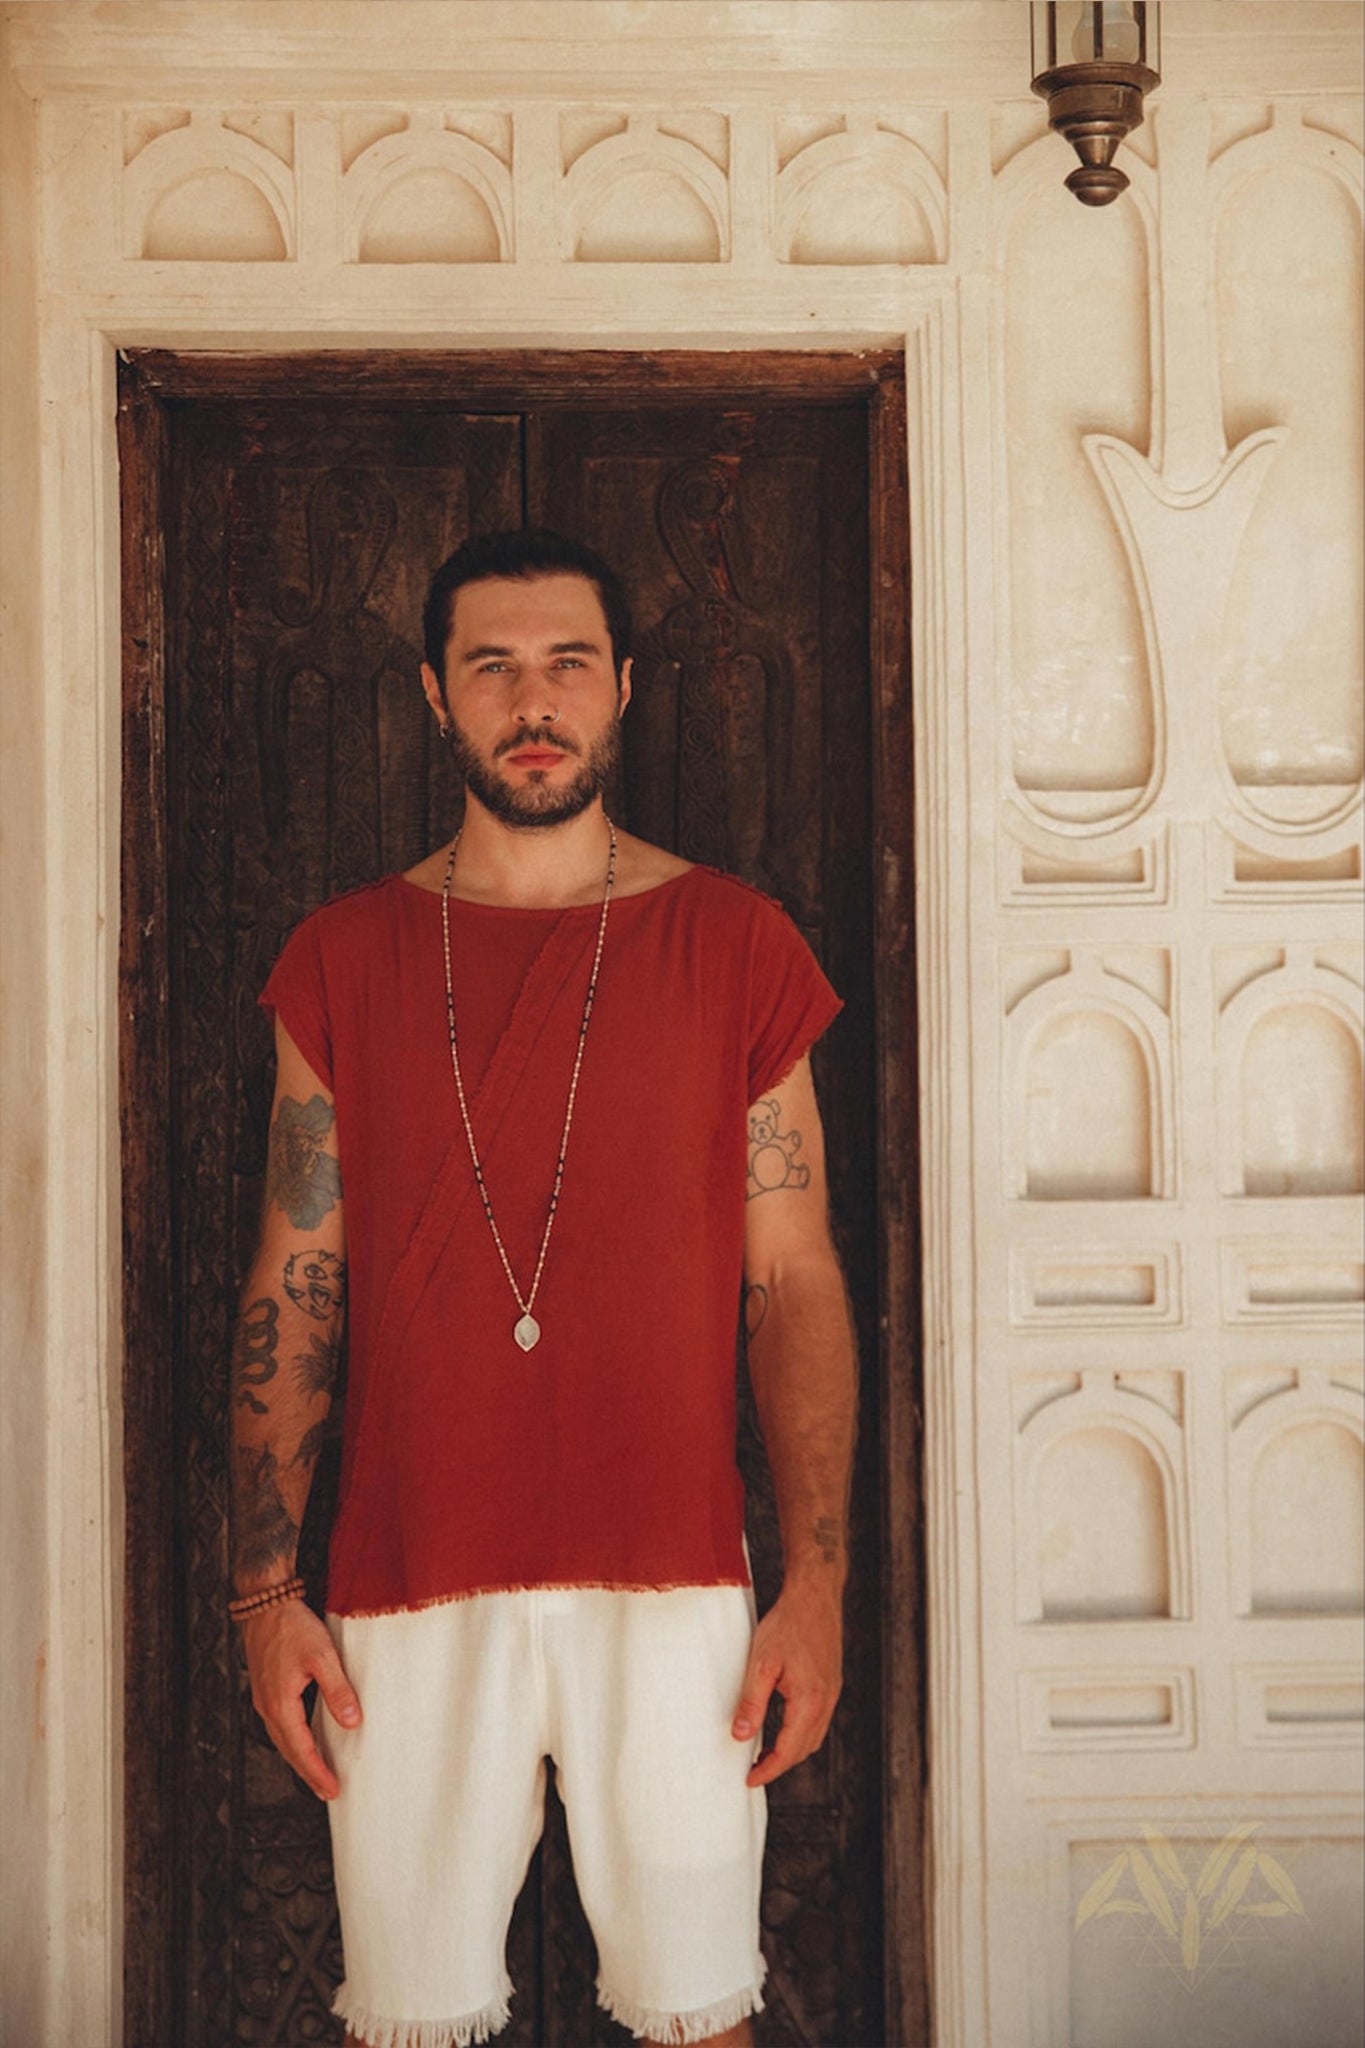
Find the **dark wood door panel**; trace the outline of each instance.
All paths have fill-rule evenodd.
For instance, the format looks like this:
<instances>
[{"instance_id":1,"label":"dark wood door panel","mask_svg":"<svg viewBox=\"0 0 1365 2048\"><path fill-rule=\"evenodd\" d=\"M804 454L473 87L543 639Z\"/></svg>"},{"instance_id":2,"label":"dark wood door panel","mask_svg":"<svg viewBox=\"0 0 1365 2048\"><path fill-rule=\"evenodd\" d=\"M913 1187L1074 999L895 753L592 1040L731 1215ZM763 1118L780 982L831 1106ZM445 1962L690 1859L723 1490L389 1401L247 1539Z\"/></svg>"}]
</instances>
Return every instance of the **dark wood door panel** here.
<instances>
[{"instance_id":1,"label":"dark wood door panel","mask_svg":"<svg viewBox=\"0 0 1365 2048\"><path fill-rule=\"evenodd\" d=\"M129 1040L125 1085L168 1088L162 1155L125 1156L132 1215L168 1215L169 1274L129 1293L129 1342L150 1318L148 1356L162 1356L169 1422L145 1399L127 1454L131 1502L151 1459L165 1460L165 1526L143 1518L139 1567L156 1581L164 1671L133 1673L151 1719L130 1731L130 1783L140 1787L129 1883L146 1891L158 1844L173 1867L158 1926L130 1932L130 2010L166 2015L131 2027L130 2048L337 2042L327 2005L341 1966L324 1812L275 1755L250 1709L237 1645L222 1613L226 1571L226 1362L237 1283L253 1250L271 1085L270 1037L254 999L286 934L318 901L415 861L450 834L459 800L418 687L420 611L429 570L468 532L535 520L578 534L622 567L637 606L637 679L614 813L636 832L737 873L785 902L846 1002L815 1061L830 1137L831 1202L859 1334L864 1392L854 1494L847 1686L828 1746L772 1790L764 1923L768 2008L756 2027L763 2048L877 2048L896 2038L883 2006L883 1444L884 1276L879 1263L877 1006L872 734L882 676L873 677L868 439L875 389L813 403L807 365L802 390L658 397L657 361L640 387L544 388L518 409L503 378L494 409L433 403L431 391L385 406L371 377L362 404L310 390L261 395L234 365L225 396L162 399L128 466L128 489L156 511L166 537L164 680L158 667L159 567L145 533L128 616L153 621L128 654L134 708L165 690L165 846L132 847L127 902L166 905L166 1023ZM595 2008L593 1948L577 1902L562 1812L552 1797L545 1838L513 1920L508 1961L518 1988L508 2048L608 2048L629 2038ZM775 1512L751 1403L745 1401L741 1448L760 1601L776 1592L780 1559ZM321 1598L339 1438L335 1428L304 1527L304 1565Z\"/></svg>"},{"instance_id":2,"label":"dark wood door panel","mask_svg":"<svg viewBox=\"0 0 1365 2048\"><path fill-rule=\"evenodd\" d=\"M521 431L518 419L430 419L329 408L187 408L172 422L167 721L175 1336L178 1591L188 1649L182 1728L188 1732L175 1843L184 1976L176 2048L339 2040L327 2008L341 1965L324 1813L271 1748L249 1705L236 1640L225 1620L227 1384L231 1315L259 1217L274 1052L255 998L288 930L323 897L419 858L449 827L454 792L416 683L424 573L473 527L518 523L521 507ZM337 1468L333 1444L310 1503L306 1561L318 1586Z\"/></svg>"}]
</instances>

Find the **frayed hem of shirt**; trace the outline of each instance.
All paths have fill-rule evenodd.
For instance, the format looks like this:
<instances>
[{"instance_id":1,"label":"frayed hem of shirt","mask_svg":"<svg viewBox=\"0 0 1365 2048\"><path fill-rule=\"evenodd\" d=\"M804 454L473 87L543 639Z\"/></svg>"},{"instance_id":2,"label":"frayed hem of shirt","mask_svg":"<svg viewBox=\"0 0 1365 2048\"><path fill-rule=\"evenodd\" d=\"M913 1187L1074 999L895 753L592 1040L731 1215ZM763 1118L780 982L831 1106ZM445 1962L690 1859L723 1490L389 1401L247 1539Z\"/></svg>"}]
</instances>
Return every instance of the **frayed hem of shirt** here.
<instances>
[{"instance_id":1,"label":"frayed hem of shirt","mask_svg":"<svg viewBox=\"0 0 1365 2048\"><path fill-rule=\"evenodd\" d=\"M489 2040L509 2024L512 1986L509 1978L498 1996L474 2013L447 2020L403 2020L380 2017L361 2008L349 1994L344 1983L333 2002L332 2011L346 2022L349 2031L370 2048L472 2048Z\"/></svg>"},{"instance_id":2,"label":"frayed hem of shirt","mask_svg":"<svg viewBox=\"0 0 1365 2048\"><path fill-rule=\"evenodd\" d=\"M702 2043L739 2025L742 2020L764 2009L761 1986L766 1970L762 1964L757 1981L725 1999L708 2006L678 2013L649 2008L618 1996L599 1982L597 1989L598 2002L610 2016L638 2038L669 2044Z\"/></svg>"},{"instance_id":3,"label":"frayed hem of shirt","mask_svg":"<svg viewBox=\"0 0 1365 2048\"><path fill-rule=\"evenodd\" d=\"M721 1577L712 1579L679 1580L665 1583L594 1580L514 1582L500 1582L454 1592L432 1595L422 1600L379 1607L327 1607L328 1614L343 1620L361 1620L423 1612L434 1608L507 1593L597 1591L629 1592L633 1594L704 1590L726 1587L750 1588L752 1580L736 1577Z\"/></svg>"}]
</instances>

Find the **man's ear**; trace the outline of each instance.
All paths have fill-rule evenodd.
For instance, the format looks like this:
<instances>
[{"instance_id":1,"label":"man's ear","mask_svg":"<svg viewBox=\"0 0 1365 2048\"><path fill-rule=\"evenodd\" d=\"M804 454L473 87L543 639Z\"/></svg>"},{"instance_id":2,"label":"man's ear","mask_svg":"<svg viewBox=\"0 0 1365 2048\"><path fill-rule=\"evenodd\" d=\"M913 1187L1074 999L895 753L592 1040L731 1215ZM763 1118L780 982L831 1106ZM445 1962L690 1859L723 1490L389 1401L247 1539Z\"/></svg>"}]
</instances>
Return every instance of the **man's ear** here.
<instances>
[{"instance_id":1,"label":"man's ear","mask_svg":"<svg viewBox=\"0 0 1365 2048\"><path fill-rule=\"evenodd\" d=\"M633 667L633 658L627 657L622 663L618 688L618 716L623 713L631 697L631 682Z\"/></svg>"},{"instance_id":2,"label":"man's ear","mask_svg":"<svg viewBox=\"0 0 1365 2048\"><path fill-rule=\"evenodd\" d=\"M439 723L445 725L449 716L442 685L435 672L427 662L423 661L420 668L420 674L424 694Z\"/></svg>"}]
</instances>

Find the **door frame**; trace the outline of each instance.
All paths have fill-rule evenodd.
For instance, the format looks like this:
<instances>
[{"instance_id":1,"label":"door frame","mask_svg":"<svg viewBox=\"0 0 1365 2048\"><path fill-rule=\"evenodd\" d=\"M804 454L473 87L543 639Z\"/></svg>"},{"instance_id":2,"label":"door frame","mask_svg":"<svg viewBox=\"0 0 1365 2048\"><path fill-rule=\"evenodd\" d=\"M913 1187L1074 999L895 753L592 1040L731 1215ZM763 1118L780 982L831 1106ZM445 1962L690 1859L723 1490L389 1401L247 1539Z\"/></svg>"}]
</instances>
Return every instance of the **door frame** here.
<instances>
[{"instance_id":1,"label":"door frame","mask_svg":"<svg viewBox=\"0 0 1365 2048\"><path fill-rule=\"evenodd\" d=\"M171 1274L164 1220L169 1212L169 987L166 825L164 549L169 409L178 401L367 398L377 403L510 409L552 402L599 408L792 398L811 405L866 400L868 426L875 1023L883 1497L881 1586L884 1980L888 2038L900 2048L928 2041L925 1507L921 1468L922 1359L916 1049L911 660L905 358L890 351L344 351L275 355L137 348L120 352L118 418L122 531L123 814L119 988L124 1280L123 1427L127 1585L139 1588L125 1618L125 2029L130 2044L162 2040L172 2008L175 1900L171 1850L178 1744L169 1674L178 1633L171 1554L176 1478L171 1460Z\"/></svg>"}]
</instances>

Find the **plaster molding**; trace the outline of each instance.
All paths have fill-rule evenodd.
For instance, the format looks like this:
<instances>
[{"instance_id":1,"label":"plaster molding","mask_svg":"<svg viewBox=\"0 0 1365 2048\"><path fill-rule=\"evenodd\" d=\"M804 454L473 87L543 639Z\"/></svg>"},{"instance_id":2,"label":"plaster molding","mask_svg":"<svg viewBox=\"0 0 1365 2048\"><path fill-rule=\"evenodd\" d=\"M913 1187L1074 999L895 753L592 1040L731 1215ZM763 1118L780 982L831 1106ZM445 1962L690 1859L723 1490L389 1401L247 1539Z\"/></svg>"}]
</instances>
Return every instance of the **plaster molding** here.
<instances>
[{"instance_id":1,"label":"plaster molding","mask_svg":"<svg viewBox=\"0 0 1365 2048\"><path fill-rule=\"evenodd\" d=\"M1162 1618L1180 1622L1191 1618L1193 1575L1188 1531L1190 1520L1186 1445L1183 1426L1109 1370L1091 1369L1079 1374L1079 1385L1038 1409L1020 1431L1017 1449L1019 1536L1016 1552L1016 1615L1023 1625L1046 1622L1042 1584L1042 1475L1048 1454L1061 1444L1088 1434L1111 1433L1131 1440L1154 1467L1161 1485L1161 1533L1166 1571L1168 1605ZM1137 1624L1118 1612L1068 1624L1073 1629L1108 1631Z\"/></svg>"},{"instance_id":2,"label":"plaster molding","mask_svg":"<svg viewBox=\"0 0 1365 2048\"><path fill-rule=\"evenodd\" d=\"M972 343L953 290L943 290L910 327L906 339L909 469L911 495L912 687L914 697L919 1005L922 1035L920 1078L924 1266L926 1515L929 1612L929 1749L933 1762L930 1808L933 1884L931 1931L934 2040L944 2048L965 2048L989 2038L985 1999L986 1853L981 1831L980 1598L972 1473L975 1465L973 1253L976 1231L970 1169L972 981L967 951L972 883L960 857L959 824L970 808L965 715L969 615L965 548L969 495L965 464L963 405Z\"/></svg>"},{"instance_id":3,"label":"plaster molding","mask_svg":"<svg viewBox=\"0 0 1365 2048\"><path fill-rule=\"evenodd\" d=\"M634 179L656 177L673 184L696 202L714 237L714 250L689 250L688 261L726 263L730 257L730 196L727 178L701 149L681 138L662 131L655 116L641 112L628 115L624 132L604 139L579 156L562 179L560 251L565 261L606 260L583 257L583 246L603 208Z\"/></svg>"},{"instance_id":4,"label":"plaster molding","mask_svg":"<svg viewBox=\"0 0 1365 2048\"><path fill-rule=\"evenodd\" d=\"M115 101L146 97L146 79L154 76L169 99L201 91L223 71L227 51L248 95L389 96L418 100L431 92L530 93L549 99L624 88L646 98L690 62L743 98L825 104L831 85L854 76L865 99L885 99L889 79L914 102L1027 99L1030 58L1023 8L1000 0L919 0L908 10L864 0L815 9L798 0L752 0L738 12L725 0L669 0L642 15L632 0L519 0L512 16L503 0L340 0L282 8L268 0L217 0L211 13L131 4L112 11L102 0L63 0L13 10L13 61L23 88L35 95L73 88ZM1299 0L1275 8L1252 0L1183 0L1164 27L1163 56L1167 79L1191 78L1228 96L1270 93L1314 95L1357 79L1363 10L1356 0Z\"/></svg>"},{"instance_id":5,"label":"plaster molding","mask_svg":"<svg viewBox=\"0 0 1365 2048\"><path fill-rule=\"evenodd\" d=\"M1325 1368L1298 1370L1292 1386L1270 1394L1232 1424L1228 1442L1230 1600L1234 1614L1245 1619L1256 1615L1254 1557L1254 1491L1258 1466L1267 1450L1297 1429L1318 1425L1337 1429L1352 1440L1365 1444L1365 1428L1360 1385L1347 1385ZM1311 1617L1312 1607L1304 1609L1306 1619Z\"/></svg>"},{"instance_id":6,"label":"plaster molding","mask_svg":"<svg viewBox=\"0 0 1365 2048\"><path fill-rule=\"evenodd\" d=\"M466 188L483 208L497 240L498 262L514 261L513 214L513 181L507 167L489 148L443 125L438 108L419 109L406 129L369 145L347 166L340 180L343 222L343 260L350 263L385 261L368 243L376 213L407 179L427 173L447 179L456 188Z\"/></svg>"},{"instance_id":7,"label":"plaster molding","mask_svg":"<svg viewBox=\"0 0 1365 2048\"><path fill-rule=\"evenodd\" d=\"M169 130L150 142L125 166L120 184L121 250L124 258L153 260L146 244L154 231L158 209L179 192L216 174L239 183L264 201L278 233L280 259L292 260L297 248L296 222L297 202L294 175L269 149L224 125L221 117L206 109L195 109L186 125Z\"/></svg>"},{"instance_id":8,"label":"plaster molding","mask_svg":"<svg viewBox=\"0 0 1365 2048\"><path fill-rule=\"evenodd\" d=\"M1147 1186L1130 1200L1172 1200L1178 1193L1173 1107L1176 1091L1177 1053L1169 1014L1145 992L1117 974L1097 956L1078 952L1065 972L1052 977L1019 1000L1008 1015L1008 1109L1001 1134L1006 1194L1017 1202L1040 1199L1031 1192L1026 1124L1031 1104L1030 1080L1034 1055L1048 1027L1071 1020L1107 1019L1116 1025L1139 1053L1146 1094ZM1073 1199L1095 1199L1079 1192Z\"/></svg>"},{"instance_id":9,"label":"plaster molding","mask_svg":"<svg viewBox=\"0 0 1365 2048\"><path fill-rule=\"evenodd\" d=\"M1241 809L1240 795L1227 772L1210 694L1200 687L1203 677L1215 671L1222 618L1221 597L1274 453L1286 436L1282 428L1270 428L1249 436L1200 483L1183 487L1159 473L1151 461L1115 435L1087 434L1082 443L1106 497L1129 561L1147 645L1155 732L1151 781L1131 816L1137 816L1159 795L1162 806L1181 816L1204 801L1210 769L1223 776L1228 803Z\"/></svg>"},{"instance_id":10,"label":"plaster molding","mask_svg":"<svg viewBox=\"0 0 1365 2048\"><path fill-rule=\"evenodd\" d=\"M1233 1199L1257 1198L1257 1190L1248 1187L1248 1162L1252 1145L1251 1111L1244 1070L1249 1044L1258 1027L1281 1012L1330 1020L1341 1032L1355 1066L1359 1064L1365 1033L1359 985L1318 963L1310 947L1290 947L1279 963L1249 980L1223 1005L1218 1022L1219 1183L1222 1194ZM1322 1198L1312 1187L1270 1197L1293 1203ZM1301 1076L1286 1070L1276 1076L1290 1090ZM1255 1106L1263 1116L1273 1116L1274 1104L1261 1100ZM1300 1174L1311 1178L1312 1161L1298 1161ZM1349 1187L1333 1185L1327 1198L1349 1192ZM1335 1132L1339 1140L1349 1146L1350 1128Z\"/></svg>"},{"instance_id":11,"label":"plaster molding","mask_svg":"<svg viewBox=\"0 0 1365 2048\"><path fill-rule=\"evenodd\" d=\"M925 221L931 241L931 261L943 262L947 255L947 206L943 184L927 154L907 137L876 127L871 116L864 118L850 117L843 134L828 136L797 151L782 168L776 179L777 255L782 263L800 261L792 252L810 207L825 189L844 197L847 179L870 184L875 196L906 201Z\"/></svg>"}]
</instances>

